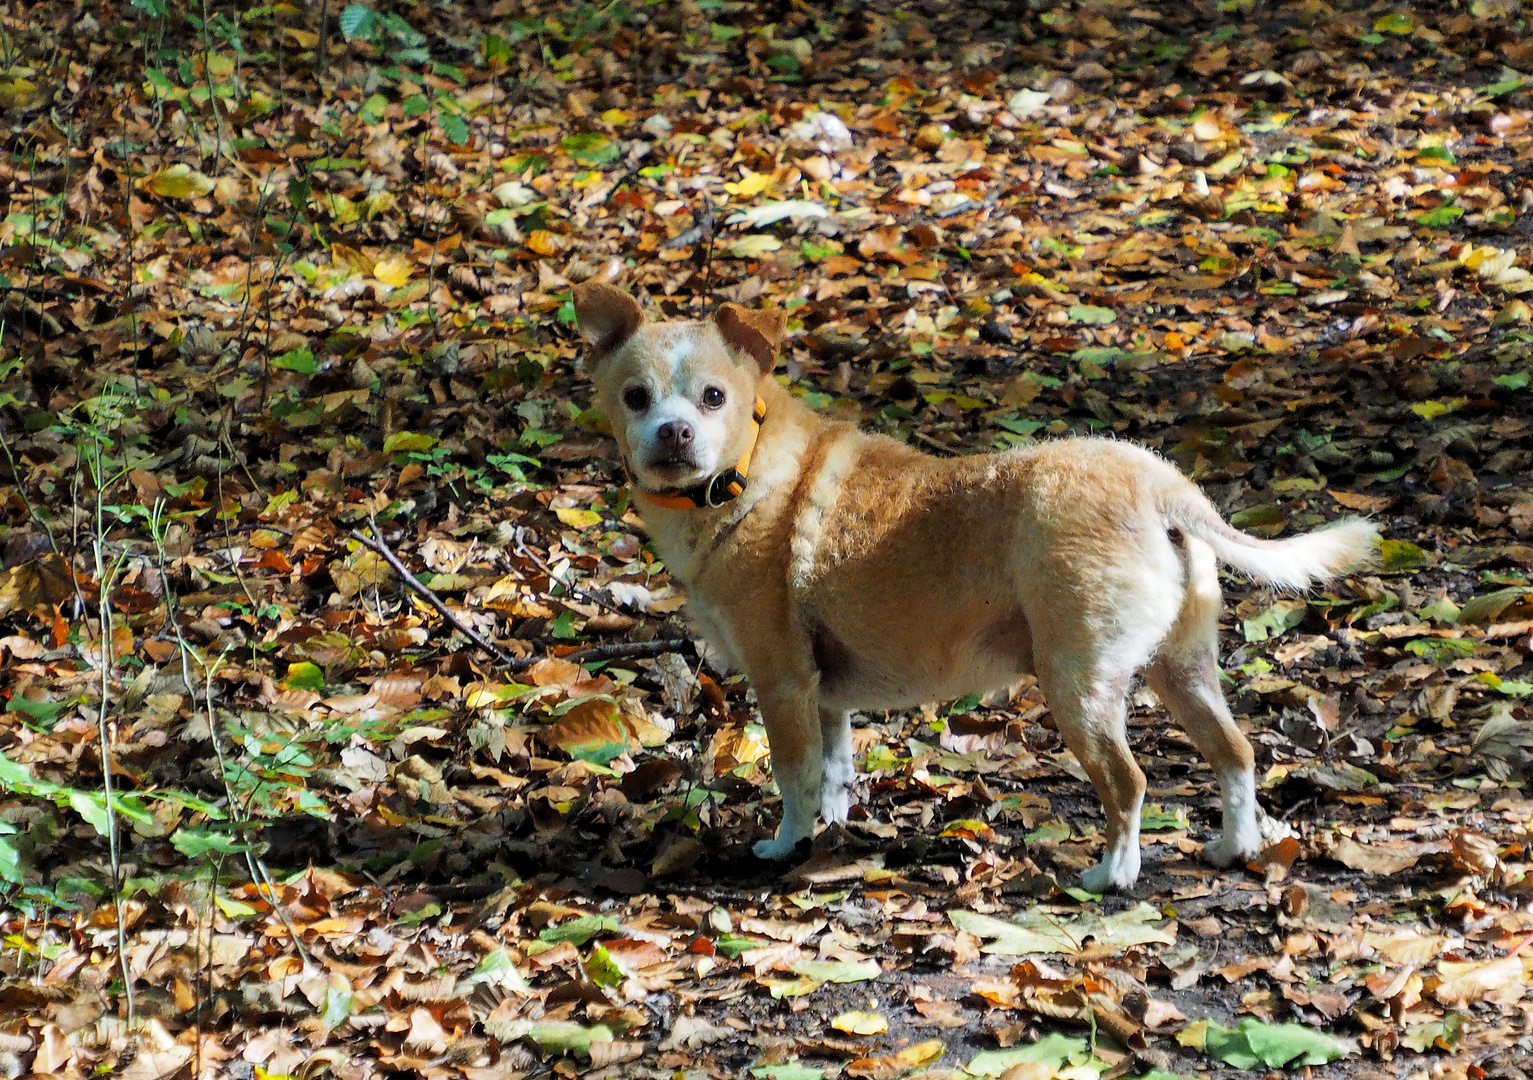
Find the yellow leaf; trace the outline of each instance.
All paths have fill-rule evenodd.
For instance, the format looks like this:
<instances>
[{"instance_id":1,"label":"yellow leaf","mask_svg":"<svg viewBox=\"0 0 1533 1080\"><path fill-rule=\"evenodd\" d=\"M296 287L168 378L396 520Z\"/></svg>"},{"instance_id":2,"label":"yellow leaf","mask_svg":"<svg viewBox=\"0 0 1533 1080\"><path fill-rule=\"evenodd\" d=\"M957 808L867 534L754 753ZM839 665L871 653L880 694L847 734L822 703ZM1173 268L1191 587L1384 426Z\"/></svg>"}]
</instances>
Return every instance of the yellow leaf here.
<instances>
[{"instance_id":1,"label":"yellow leaf","mask_svg":"<svg viewBox=\"0 0 1533 1080\"><path fill-rule=\"evenodd\" d=\"M342 195L336 194L330 194L324 197L334 223L338 225L353 223L360 220L360 211L354 202Z\"/></svg>"},{"instance_id":2,"label":"yellow leaf","mask_svg":"<svg viewBox=\"0 0 1533 1080\"><path fill-rule=\"evenodd\" d=\"M374 267L373 275L378 281L395 288L403 285L412 276L414 267L408 259L397 256L392 256L377 262Z\"/></svg>"},{"instance_id":3,"label":"yellow leaf","mask_svg":"<svg viewBox=\"0 0 1533 1080\"><path fill-rule=\"evenodd\" d=\"M837 1030L850 1034L867 1036L888 1032L888 1023L884 1017L876 1013L856 1010L840 1013L830 1021L831 1026Z\"/></svg>"},{"instance_id":4,"label":"yellow leaf","mask_svg":"<svg viewBox=\"0 0 1533 1080\"><path fill-rule=\"evenodd\" d=\"M598 525L603 521L599 514L589 509L567 508L562 508L555 511L556 515L562 523L573 528L583 529Z\"/></svg>"},{"instance_id":5,"label":"yellow leaf","mask_svg":"<svg viewBox=\"0 0 1533 1080\"><path fill-rule=\"evenodd\" d=\"M525 243L528 249L540 255L551 256L557 254L565 248L565 238L546 230L534 230L528 236Z\"/></svg>"},{"instance_id":6,"label":"yellow leaf","mask_svg":"<svg viewBox=\"0 0 1533 1080\"><path fill-rule=\"evenodd\" d=\"M1411 410L1423 419L1432 420L1452 412L1467 402L1467 398L1456 398L1445 401L1429 400L1415 403L1410 406Z\"/></svg>"},{"instance_id":7,"label":"yellow leaf","mask_svg":"<svg viewBox=\"0 0 1533 1080\"><path fill-rule=\"evenodd\" d=\"M364 206L367 219L371 220L393 208L397 205L397 200L391 192L385 191L378 191L368 197L364 202Z\"/></svg>"},{"instance_id":8,"label":"yellow leaf","mask_svg":"<svg viewBox=\"0 0 1533 1080\"><path fill-rule=\"evenodd\" d=\"M894 1054L873 1058L857 1059L847 1064L845 1071L848 1076L870 1078L870 1080L892 1080L910 1070L927 1064L940 1058L946 1047L941 1039L932 1039L906 1048Z\"/></svg>"},{"instance_id":9,"label":"yellow leaf","mask_svg":"<svg viewBox=\"0 0 1533 1080\"><path fill-rule=\"evenodd\" d=\"M765 254L779 250L782 246L782 242L775 237L767 234L752 234L735 241L730 248L730 254L737 258L758 258Z\"/></svg>"},{"instance_id":10,"label":"yellow leaf","mask_svg":"<svg viewBox=\"0 0 1533 1080\"><path fill-rule=\"evenodd\" d=\"M1207 1019L1198 1019L1189 1024L1177 1035L1176 1040L1182 1046L1200 1050L1205 1048L1209 1025Z\"/></svg>"},{"instance_id":11,"label":"yellow leaf","mask_svg":"<svg viewBox=\"0 0 1533 1080\"><path fill-rule=\"evenodd\" d=\"M728 182L724 185L726 192L741 198L748 198L753 197L772 187L776 178L770 173L752 172L745 169L745 175L739 182Z\"/></svg>"},{"instance_id":12,"label":"yellow leaf","mask_svg":"<svg viewBox=\"0 0 1533 1080\"><path fill-rule=\"evenodd\" d=\"M176 164L161 169L140 181L140 185L155 194L168 198L188 198L206 195L214 189L214 182L207 176L185 164Z\"/></svg>"}]
</instances>

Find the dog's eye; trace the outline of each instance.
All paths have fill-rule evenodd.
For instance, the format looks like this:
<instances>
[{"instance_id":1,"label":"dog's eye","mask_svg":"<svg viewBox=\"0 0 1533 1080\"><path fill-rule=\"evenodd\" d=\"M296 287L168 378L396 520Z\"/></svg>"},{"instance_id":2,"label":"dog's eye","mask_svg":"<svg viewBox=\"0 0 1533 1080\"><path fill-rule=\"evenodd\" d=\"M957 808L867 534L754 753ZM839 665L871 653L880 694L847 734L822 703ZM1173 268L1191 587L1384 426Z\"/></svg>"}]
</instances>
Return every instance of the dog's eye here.
<instances>
[{"instance_id":1,"label":"dog's eye","mask_svg":"<svg viewBox=\"0 0 1533 1080\"><path fill-rule=\"evenodd\" d=\"M703 393L702 398L702 402L704 406L710 409L718 409L724 404L726 399L724 391L717 387L709 387Z\"/></svg>"},{"instance_id":2,"label":"dog's eye","mask_svg":"<svg viewBox=\"0 0 1533 1080\"><path fill-rule=\"evenodd\" d=\"M651 400L649 391L640 385L628 389L623 395L623 402L631 410L635 412L642 412L649 407Z\"/></svg>"}]
</instances>

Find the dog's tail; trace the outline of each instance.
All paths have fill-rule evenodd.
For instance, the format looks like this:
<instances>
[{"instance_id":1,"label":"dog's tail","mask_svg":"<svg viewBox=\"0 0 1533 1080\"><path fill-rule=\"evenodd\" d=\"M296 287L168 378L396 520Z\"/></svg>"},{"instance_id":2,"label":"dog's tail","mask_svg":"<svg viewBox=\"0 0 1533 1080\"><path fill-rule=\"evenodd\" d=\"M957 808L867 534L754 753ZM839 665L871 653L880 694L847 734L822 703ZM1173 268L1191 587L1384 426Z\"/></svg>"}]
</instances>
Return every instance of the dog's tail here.
<instances>
[{"instance_id":1,"label":"dog's tail","mask_svg":"<svg viewBox=\"0 0 1533 1080\"><path fill-rule=\"evenodd\" d=\"M1299 591L1374 562L1378 549L1378 525L1359 517L1346 518L1309 533L1278 540L1266 540L1246 534L1226 523L1202 492L1184 479L1179 489L1168 493L1163 509L1166 522L1211 545L1219 561L1266 584Z\"/></svg>"}]
</instances>

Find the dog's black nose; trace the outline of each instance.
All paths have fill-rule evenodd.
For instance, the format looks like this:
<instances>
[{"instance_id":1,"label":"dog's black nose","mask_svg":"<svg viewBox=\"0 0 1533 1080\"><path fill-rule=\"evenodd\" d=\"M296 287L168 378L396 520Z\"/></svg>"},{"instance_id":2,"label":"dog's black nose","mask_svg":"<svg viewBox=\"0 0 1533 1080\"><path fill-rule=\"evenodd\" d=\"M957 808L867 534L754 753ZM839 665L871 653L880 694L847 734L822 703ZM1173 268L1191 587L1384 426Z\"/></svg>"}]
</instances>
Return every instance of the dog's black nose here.
<instances>
[{"instance_id":1,"label":"dog's black nose","mask_svg":"<svg viewBox=\"0 0 1533 1080\"><path fill-rule=\"evenodd\" d=\"M663 443L672 446L684 446L690 444L694 437L694 428L689 424L682 421L672 421L661 425L657 432L659 440Z\"/></svg>"}]
</instances>

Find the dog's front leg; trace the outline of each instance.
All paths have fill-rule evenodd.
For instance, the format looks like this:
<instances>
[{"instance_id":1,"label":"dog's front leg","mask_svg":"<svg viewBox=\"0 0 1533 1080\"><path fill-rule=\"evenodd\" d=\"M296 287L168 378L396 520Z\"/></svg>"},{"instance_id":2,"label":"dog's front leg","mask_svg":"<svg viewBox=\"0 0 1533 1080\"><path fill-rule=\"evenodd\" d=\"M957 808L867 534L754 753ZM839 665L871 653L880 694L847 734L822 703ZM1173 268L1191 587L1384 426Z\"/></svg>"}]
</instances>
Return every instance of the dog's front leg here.
<instances>
[{"instance_id":1,"label":"dog's front leg","mask_svg":"<svg viewBox=\"0 0 1533 1080\"><path fill-rule=\"evenodd\" d=\"M775 838L758 842L753 849L757 857L782 860L792 854L800 841L813 836L816 812L821 795L823 742L814 680L780 680L769 687L757 686L758 699L769 742L773 774L782 797L783 816Z\"/></svg>"}]
</instances>

